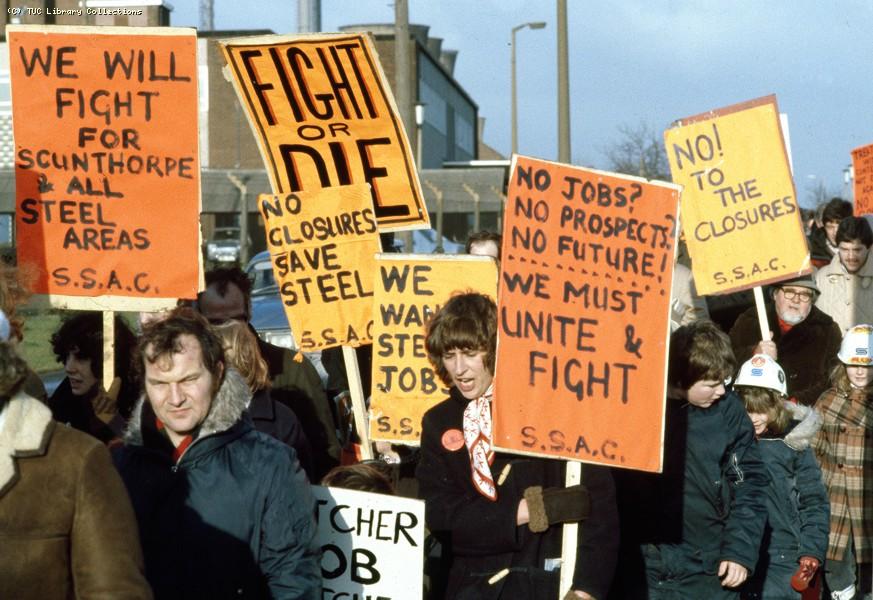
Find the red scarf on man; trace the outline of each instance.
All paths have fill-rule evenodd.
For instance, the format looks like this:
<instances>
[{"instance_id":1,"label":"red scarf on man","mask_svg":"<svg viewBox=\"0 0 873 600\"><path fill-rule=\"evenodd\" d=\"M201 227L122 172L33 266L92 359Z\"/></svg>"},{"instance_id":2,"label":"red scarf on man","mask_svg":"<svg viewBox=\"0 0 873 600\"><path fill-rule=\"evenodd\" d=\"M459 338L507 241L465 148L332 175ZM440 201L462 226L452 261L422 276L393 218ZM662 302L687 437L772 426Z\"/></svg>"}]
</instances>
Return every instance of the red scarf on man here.
<instances>
[{"instance_id":1,"label":"red scarf on man","mask_svg":"<svg viewBox=\"0 0 873 600\"><path fill-rule=\"evenodd\" d=\"M786 322L777 316L778 323L780 330L781 334L784 335L794 327L794 325Z\"/></svg>"},{"instance_id":2,"label":"red scarf on man","mask_svg":"<svg viewBox=\"0 0 873 600\"><path fill-rule=\"evenodd\" d=\"M189 434L182 439L178 446L175 446L173 450L172 457L174 464L178 463L184 453L194 440L193 436ZM159 418L155 417L156 429L163 434L169 439L169 436L166 432L164 423Z\"/></svg>"}]
</instances>

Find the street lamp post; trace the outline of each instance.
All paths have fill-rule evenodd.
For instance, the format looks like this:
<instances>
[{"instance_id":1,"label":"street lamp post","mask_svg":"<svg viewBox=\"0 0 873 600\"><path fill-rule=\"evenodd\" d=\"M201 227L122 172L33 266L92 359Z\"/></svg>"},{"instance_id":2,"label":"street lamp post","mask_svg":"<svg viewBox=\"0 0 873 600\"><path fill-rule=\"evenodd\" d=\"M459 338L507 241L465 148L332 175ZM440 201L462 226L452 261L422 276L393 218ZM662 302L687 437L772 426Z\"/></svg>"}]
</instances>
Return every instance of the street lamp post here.
<instances>
[{"instance_id":1,"label":"street lamp post","mask_svg":"<svg viewBox=\"0 0 873 600\"><path fill-rule=\"evenodd\" d=\"M854 173L854 166L850 164L843 169L844 185L844 197L851 202L854 202L854 191L853 187Z\"/></svg>"},{"instance_id":2,"label":"street lamp post","mask_svg":"<svg viewBox=\"0 0 873 600\"><path fill-rule=\"evenodd\" d=\"M546 27L546 22L530 22L514 26L511 31L511 134L512 138L511 151L514 155L518 149L517 136L517 91L516 68L516 32L524 28L537 29L542 29Z\"/></svg>"},{"instance_id":3,"label":"street lamp post","mask_svg":"<svg viewBox=\"0 0 873 600\"><path fill-rule=\"evenodd\" d=\"M557 0L557 47L558 81L558 161L564 163L571 163L570 134L569 71L567 21L567 0Z\"/></svg>"},{"instance_id":4,"label":"street lamp post","mask_svg":"<svg viewBox=\"0 0 873 600\"><path fill-rule=\"evenodd\" d=\"M418 169L422 170L422 162L423 150L422 146L423 138L423 129L425 110L425 103L416 103L415 108L416 140L416 164Z\"/></svg>"}]
</instances>

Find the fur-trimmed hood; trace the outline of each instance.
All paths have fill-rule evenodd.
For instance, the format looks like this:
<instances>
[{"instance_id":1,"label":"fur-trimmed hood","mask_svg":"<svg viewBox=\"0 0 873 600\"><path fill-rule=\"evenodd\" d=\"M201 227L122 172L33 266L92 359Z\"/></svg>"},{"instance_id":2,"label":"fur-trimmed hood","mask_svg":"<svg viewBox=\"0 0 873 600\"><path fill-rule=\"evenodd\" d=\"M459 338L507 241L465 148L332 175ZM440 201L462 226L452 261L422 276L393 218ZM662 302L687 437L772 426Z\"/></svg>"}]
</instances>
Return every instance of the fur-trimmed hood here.
<instances>
[{"instance_id":1,"label":"fur-trimmed hood","mask_svg":"<svg viewBox=\"0 0 873 600\"><path fill-rule=\"evenodd\" d=\"M53 423L50 409L42 403L20 391L8 401L4 410L5 418L0 435L0 497L10 489L18 479L19 474L14 459L18 457L31 457L45 454L51 436Z\"/></svg>"},{"instance_id":2,"label":"fur-trimmed hood","mask_svg":"<svg viewBox=\"0 0 873 600\"><path fill-rule=\"evenodd\" d=\"M251 398L251 392L246 382L236 369L227 367L222 382L205 419L199 428L197 439L228 430L239 421ZM142 425L141 421L144 403L148 400L144 392L137 402L123 437L125 444L136 445L143 445Z\"/></svg>"},{"instance_id":3,"label":"fur-trimmed hood","mask_svg":"<svg viewBox=\"0 0 873 600\"><path fill-rule=\"evenodd\" d=\"M814 408L786 401L785 406L791 413L794 420L799 422L784 438L785 443L791 448L798 451L803 450L809 447L815 434L819 431L822 425L822 417Z\"/></svg>"}]
</instances>

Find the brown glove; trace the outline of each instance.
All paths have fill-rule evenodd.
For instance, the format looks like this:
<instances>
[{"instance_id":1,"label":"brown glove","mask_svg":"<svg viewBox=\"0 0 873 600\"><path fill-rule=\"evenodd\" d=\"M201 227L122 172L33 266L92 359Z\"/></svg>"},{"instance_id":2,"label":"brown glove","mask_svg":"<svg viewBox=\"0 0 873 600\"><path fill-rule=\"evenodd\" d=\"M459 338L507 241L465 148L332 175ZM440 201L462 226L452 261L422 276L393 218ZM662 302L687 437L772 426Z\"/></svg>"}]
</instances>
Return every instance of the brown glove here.
<instances>
[{"instance_id":1,"label":"brown glove","mask_svg":"<svg viewBox=\"0 0 873 600\"><path fill-rule=\"evenodd\" d=\"M552 487L543 489L540 485L525 488L524 497L527 502L529 515L529 527L531 531L537 533L546 531L551 524L578 522L586 519L590 511L590 497L586 488L580 484L564 488Z\"/></svg>"},{"instance_id":2,"label":"brown glove","mask_svg":"<svg viewBox=\"0 0 873 600\"><path fill-rule=\"evenodd\" d=\"M117 398L119 394L121 386L121 378L115 377L108 391L104 391L101 387L91 401L94 414L101 422L108 425L115 417L117 413Z\"/></svg>"},{"instance_id":3,"label":"brown glove","mask_svg":"<svg viewBox=\"0 0 873 600\"><path fill-rule=\"evenodd\" d=\"M799 567L791 579L791 587L798 592L803 592L809 587L810 583L819 567L819 561L814 557L804 556L799 559Z\"/></svg>"}]
</instances>

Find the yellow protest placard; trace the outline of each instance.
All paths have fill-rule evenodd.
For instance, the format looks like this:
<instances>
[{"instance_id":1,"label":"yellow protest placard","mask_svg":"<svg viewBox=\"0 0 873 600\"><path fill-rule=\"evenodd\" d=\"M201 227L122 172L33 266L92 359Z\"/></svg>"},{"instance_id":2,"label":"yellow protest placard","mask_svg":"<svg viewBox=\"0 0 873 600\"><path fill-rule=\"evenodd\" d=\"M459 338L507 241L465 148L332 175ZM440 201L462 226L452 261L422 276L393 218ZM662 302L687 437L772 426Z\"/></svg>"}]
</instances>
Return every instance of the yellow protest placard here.
<instances>
[{"instance_id":1,"label":"yellow protest placard","mask_svg":"<svg viewBox=\"0 0 873 600\"><path fill-rule=\"evenodd\" d=\"M377 257L377 273L374 288L375 321L373 329L372 390L370 409L370 435L372 439L412 444L419 444L421 422L424 412L447 397L448 391L428 361L425 345L426 323L455 292L477 291L496 299L497 277L497 263L490 257L382 254Z\"/></svg>"},{"instance_id":2,"label":"yellow protest placard","mask_svg":"<svg viewBox=\"0 0 873 600\"><path fill-rule=\"evenodd\" d=\"M860 147L851 151L852 156L854 175L854 214L857 216L873 213L873 144Z\"/></svg>"},{"instance_id":3,"label":"yellow protest placard","mask_svg":"<svg viewBox=\"0 0 873 600\"><path fill-rule=\"evenodd\" d=\"M408 141L392 95L369 38L363 34L272 36L233 39L220 42L232 79L260 146L274 193L314 190L369 182L380 231L391 231L429 227L429 221Z\"/></svg>"},{"instance_id":4,"label":"yellow protest placard","mask_svg":"<svg viewBox=\"0 0 873 600\"><path fill-rule=\"evenodd\" d=\"M373 291L372 274L375 269L375 255L381 250L376 221L368 184L327 188L317 192L259 196L259 208L264 219L267 244L280 294L289 323L301 350L312 351L337 346L357 346L371 341Z\"/></svg>"},{"instance_id":5,"label":"yellow protest placard","mask_svg":"<svg viewBox=\"0 0 873 600\"><path fill-rule=\"evenodd\" d=\"M810 261L794 187L783 141L775 95L680 120L665 132L665 143L674 182L682 184L682 227L691 257L694 280L700 294L728 293L781 280L811 271Z\"/></svg>"}]
</instances>

